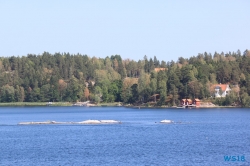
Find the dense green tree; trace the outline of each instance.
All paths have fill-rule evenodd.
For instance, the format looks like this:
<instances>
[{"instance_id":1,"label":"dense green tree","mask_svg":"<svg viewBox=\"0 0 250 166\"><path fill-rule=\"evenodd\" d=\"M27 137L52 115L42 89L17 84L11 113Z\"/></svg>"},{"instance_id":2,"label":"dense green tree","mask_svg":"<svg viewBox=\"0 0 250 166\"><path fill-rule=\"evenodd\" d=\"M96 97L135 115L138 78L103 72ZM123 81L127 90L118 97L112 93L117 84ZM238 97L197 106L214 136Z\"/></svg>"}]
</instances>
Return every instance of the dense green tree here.
<instances>
[{"instance_id":1,"label":"dense green tree","mask_svg":"<svg viewBox=\"0 0 250 166\"><path fill-rule=\"evenodd\" d=\"M15 91L13 86L9 86L8 84L6 85L1 87L0 92L1 95L0 96L2 102L14 102L15 100Z\"/></svg>"},{"instance_id":2,"label":"dense green tree","mask_svg":"<svg viewBox=\"0 0 250 166\"><path fill-rule=\"evenodd\" d=\"M94 99L96 103L100 103L101 101L102 94L102 90L99 86L95 86L95 91L94 92L95 98Z\"/></svg>"},{"instance_id":3,"label":"dense green tree","mask_svg":"<svg viewBox=\"0 0 250 166\"><path fill-rule=\"evenodd\" d=\"M138 85L137 84L133 84L131 87L132 94L129 100L129 103L136 103L137 102L139 98Z\"/></svg>"},{"instance_id":4,"label":"dense green tree","mask_svg":"<svg viewBox=\"0 0 250 166\"><path fill-rule=\"evenodd\" d=\"M160 94L159 92L160 96L160 99L157 104L158 105L165 105L166 99L167 93L166 95L167 91L166 82L163 80L159 82L159 90Z\"/></svg>"},{"instance_id":5,"label":"dense green tree","mask_svg":"<svg viewBox=\"0 0 250 166\"><path fill-rule=\"evenodd\" d=\"M241 100L241 103L243 107L249 107L250 100L250 96L246 93L244 93L240 96Z\"/></svg>"},{"instance_id":6,"label":"dense green tree","mask_svg":"<svg viewBox=\"0 0 250 166\"><path fill-rule=\"evenodd\" d=\"M157 94L161 97L157 99L158 105L173 105L178 104L178 101L183 98L191 98L210 99L211 95L211 85L218 83L222 83L239 86L240 90L235 96L231 94L225 98L215 100L222 105L228 105L236 103L243 106L248 106L247 103L250 92L250 51L246 50L242 53L239 49L235 52L221 53L216 52L213 54L205 52L189 58L180 57L177 62L171 61L170 62L160 61L155 57L149 59L144 55L144 59L137 62L132 60L123 60L120 55L114 55L104 58L89 57L85 55L78 54L74 55L67 53L58 53L52 54L45 52L40 55L29 54L21 57L0 57L0 96L1 102L26 101L39 101L43 102L52 101L82 101L87 99L84 96L84 91L87 87L89 91L89 99L98 102L115 102L135 103L146 102L154 100L151 95ZM165 68L157 73L154 68Z\"/></svg>"}]
</instances>

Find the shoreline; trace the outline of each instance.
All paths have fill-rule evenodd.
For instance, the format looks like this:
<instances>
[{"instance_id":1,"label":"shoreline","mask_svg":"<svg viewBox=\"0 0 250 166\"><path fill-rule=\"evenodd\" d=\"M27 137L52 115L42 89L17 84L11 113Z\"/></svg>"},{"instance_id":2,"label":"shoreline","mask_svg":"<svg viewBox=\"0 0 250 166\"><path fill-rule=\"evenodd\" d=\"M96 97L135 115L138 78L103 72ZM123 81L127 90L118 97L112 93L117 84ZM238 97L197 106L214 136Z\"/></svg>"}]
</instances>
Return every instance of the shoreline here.
<instances>
[{"instance_id":1,"label":"shoreline","mask_svg":"<svg viewBox=\"0 0 250 166\"><path fill-rule=\"evenodd\" d=\"M207 109L213 108L217 109L215 108L248 108L248 107L232 106L221 106L205 107L193 107L185 108L169 107L155 107L139 106L123 106L127 108L142 109L179 109L177 110L186 109L204 109L208 108Z\"/></svg>"},{"instance_id":2,"label":"shoreline","mask_svg":"<svg viewBox=\"0 0 250 166\"><path fill-rule=\"evenodd\" d=\"M187 109L212 108L246 108L248 107L234 106L226 106L208 105L202 105L198 107L188 108L177 108L177 106L167 107L169 106L141 106L123 105L119 105L119 103L100 103L98 104L92 104L88 106L87 107L122 107L138 109L177 109ZM69 102L52 102L48 104L48 102L13 102L11 103L0 103L0 107L21 107L32 106L37 107L41 106L56 107L69 107L73 105L73 103ZM87 106L78 106L81 107L85 107Z\"/></svg>"},{"instance_id":3,"label":"shoreline","mask_svg":"<svg viewBox=\"0 0 250 166\"><path fill-rule=\"evenodd\" d=\"M15 102L1 103L0 101L0 107L3 107L8 106L13 107L17 106L17 107L21 106L19 107L26 106L52 106L50 107L59 106L63 106L67 107L71 106L76 107L122 107L124 106L119 103L121 102L107 103L103 103L93 104L89 103L85 106L79 105L73 105L77 102Z\"/></svg>"},{"instance_id":4,"label":"shoreline","mask_svg":"<svg viewBox=\"0 0 250 166\"><path fill-rule=\"evenodd\" d=\"M10 102L8 103L0 103L0 107L9 106L13 107L14 106L20 107L23 106L71 106L73 105L69 102L53 102L52 104L48 104L48 102Z\"/></svg>"}]
</instances>

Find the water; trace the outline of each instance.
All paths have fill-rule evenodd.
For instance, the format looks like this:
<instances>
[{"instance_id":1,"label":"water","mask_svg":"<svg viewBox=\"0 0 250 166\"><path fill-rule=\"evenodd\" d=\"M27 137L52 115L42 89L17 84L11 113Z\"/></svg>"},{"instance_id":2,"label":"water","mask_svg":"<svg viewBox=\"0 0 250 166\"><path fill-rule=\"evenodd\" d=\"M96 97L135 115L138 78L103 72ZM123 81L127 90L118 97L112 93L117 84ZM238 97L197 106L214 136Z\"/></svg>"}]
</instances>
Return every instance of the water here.
<instances>
[{"instance_id":1,"label":"water","mask_svg":"<svg viewBox=\"0 0 250 166\"><path fill-rule=\"evenodd\" d=\"M0 107L0 165L78 165L165 165L250 165L250 109L233 109L132 109L120 107L87 108L85 107ZM16 125L20 122L31 121L46 121L51 120L68 122L72 121L77 122L90 119L112 119L122 121L122 124L82 125ZM224 161L224 155L244 156L246 161ZM164 119L169 119L178 123L164 124L157 123Z\"/></svg>"}]
</instances>

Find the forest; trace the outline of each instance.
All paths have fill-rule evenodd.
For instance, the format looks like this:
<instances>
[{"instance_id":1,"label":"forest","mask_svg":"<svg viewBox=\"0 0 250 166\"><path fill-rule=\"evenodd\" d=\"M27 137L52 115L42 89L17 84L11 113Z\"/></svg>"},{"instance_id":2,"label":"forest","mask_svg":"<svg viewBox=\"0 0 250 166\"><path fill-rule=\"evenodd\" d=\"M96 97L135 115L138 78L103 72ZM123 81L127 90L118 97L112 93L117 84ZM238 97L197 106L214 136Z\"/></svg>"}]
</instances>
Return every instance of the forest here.
<instances>
[{"instance_id":1,"label":"forest","mask_svg":"<svg viewBox=\"0 0 250 166\"><path fill-rule=\"evenodd\" d=\"M0 102L52 102L65 101L69 102L84 101L88 100L94 103L121 102L129 104L138 105L144 104L158 106L164 105L169 106L178 105L183 98L198 98L204 101L210 101L219 105L236 105L248 107L250 102L250 51L246 49L243 53L239 50L235 52L221 53L216 52L213 54L205 52L189 58L179 57L177 61L173 61L167 62L158 60L157 57L149 58L145 55L142 60L136 61L128 59L124 59L119 55L113 55L109 57L103 58L90 57L86 55L65 53L58 53L52 54L45 52L40 55L29 54L25 56L0 57ZM217 98L213 97L214 91L211 86L218 83L229 84L232 89L229 95L223 98ZM235 87L238 86L238 91Z\"/></svg>"}]
</instances>

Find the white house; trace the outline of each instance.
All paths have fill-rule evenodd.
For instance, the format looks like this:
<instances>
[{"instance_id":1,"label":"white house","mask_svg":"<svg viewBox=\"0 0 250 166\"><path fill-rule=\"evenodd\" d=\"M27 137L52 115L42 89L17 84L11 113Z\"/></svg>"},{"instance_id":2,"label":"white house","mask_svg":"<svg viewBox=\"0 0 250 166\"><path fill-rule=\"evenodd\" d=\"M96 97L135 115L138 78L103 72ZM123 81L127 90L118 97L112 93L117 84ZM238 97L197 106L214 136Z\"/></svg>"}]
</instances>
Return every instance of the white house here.
<instances>
[{"instance_id":1,"label":"white house","mask_svg":"<svg viewBox=\"0 0 250 166\"><path fill-rule=\"evenodd\" d=\"M215 84L217 85L213 85L214 92L214 96L217 97L224 97L228 94L230 94L228 93L232 90L231 89L228 84Z\"/></svg>"}]
</instances>

